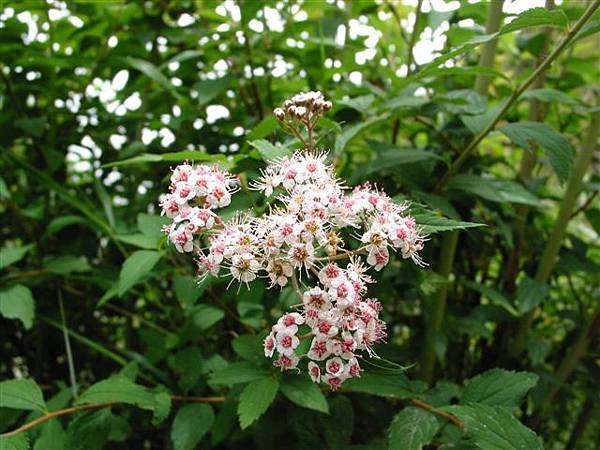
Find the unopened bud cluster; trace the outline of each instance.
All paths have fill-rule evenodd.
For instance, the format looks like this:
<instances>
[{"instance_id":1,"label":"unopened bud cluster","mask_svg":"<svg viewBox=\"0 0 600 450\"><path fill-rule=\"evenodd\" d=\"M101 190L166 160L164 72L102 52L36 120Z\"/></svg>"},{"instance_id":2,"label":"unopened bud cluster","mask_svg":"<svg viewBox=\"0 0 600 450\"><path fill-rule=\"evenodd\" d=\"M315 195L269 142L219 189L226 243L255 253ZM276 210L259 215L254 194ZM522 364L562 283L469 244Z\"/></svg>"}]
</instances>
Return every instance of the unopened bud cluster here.
<instances>
[{"instance_id":1,"label":"unopened bud cluster","mask_svg":"<svg viewBox=\"0 0 600 450\"><path fill-rule=\"evenodd\" d=\"M302 361L306 361L309 374L313 382L323 382L335 390L348 378L360 376L361 351L374 356L372 347L386 337L385 324L379 317L382 304L367 295L367 286L375 281L367 274L368 269L381 270L390 261L390 252L394 251L422 266L419 251L423 248L424 238L413 218L404 214L407 206L395 203L386 194L367 183L349 191L336 178L333 167L326 162L327 155L310 148L269 163L259 179L251 187L276 200L269 212L259 217L244 213L224 222L214 213L214 209L227 205L235 186L235 178L226 172L204 166L195 167L185 164L174 169L171 190L161 201L164 214L173 219L173 224L164 228L179 252L194 251L197 257L200 276L223 276L246 285L261 276L270 280L270 287L292 286L299 300L294 312L284 313L264 341L265 356L275 357L274 365L284 370L298 369ZM318 115L332 106L317 92L300 94L285 102L283 115L303 113ZM307 347L300 344L303 339L309 340ZM353 236L348 242L342 236Z\"/></svg>"},{"instance_id":2,"label":"unopened bud cluster","mask_svg":"<svg viewBox=\"0 0 600 450\"><path fill-rule=\"evenodd\" d=\"M325 100L321 92L310 91L306 93L302 92L285 101L283 107L274 109L273 113L278 120L283 121L286 119L297 119L305 122L317 117L321 114L332 109L332 102Z\"/></svg>"}]
</instances>

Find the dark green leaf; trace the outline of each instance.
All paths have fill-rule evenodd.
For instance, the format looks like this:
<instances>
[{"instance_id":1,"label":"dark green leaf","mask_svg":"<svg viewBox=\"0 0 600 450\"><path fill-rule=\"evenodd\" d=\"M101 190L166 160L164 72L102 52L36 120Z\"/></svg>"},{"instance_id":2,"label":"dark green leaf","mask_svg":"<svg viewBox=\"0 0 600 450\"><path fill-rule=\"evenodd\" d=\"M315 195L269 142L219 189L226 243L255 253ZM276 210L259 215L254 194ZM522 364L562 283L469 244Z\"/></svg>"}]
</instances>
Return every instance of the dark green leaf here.
<instances>
[{"instance_id":1,"label":"dark green leaf","mask_svg":"<svg viewBox=\"0 0 600 450\"><path fill-rule=\"evenodd\" d=\"M173 421L171 432L171 441L173 442L174 450L191 450L195 449L202 438L208 431L211 427L214 421L214 414L211 406L206 404L188 404L179 409Z\"/></svg>"},{"instance_id":2,"label":"dark green leaf","mask_svg":"<svg viewBox=\"0 0 600 450\"><path fill-rule=\"evenodd\" d=\"M494 202L507 203L515 203L524 204L536 207L541 206L541 202L536 196L526 189L520 184L514 181L497 178L491 178L472 175L461 174L454 177L448 185L448 189L460 190L483 198Z\"/></svg>"},{"instance_id":3,"label":"dark green leaf","mask_svg":"<svg viewBox=\"0 0 600 450\"><path fill-rule=\"evenodd\" d=\"M524 277L519 283L516 298L516 303L521 314L527 313L545 300L549 290L549 286L545 283L541 283L529 277Z\"/></svg>"},{"instance_id":4,"label":"dark green leaf","mask_svg":"<svg viewBox=\"0 0 600 450\"><path fill-rule=\"evenodd\" d=\"M318 385L312 382L309 378L301 376L289 376L283 378L281 385L281 391L289 400L303 407L328 414L329 410L327 400L321 391Z\"/></svg>"},{"instance_id":5,"label":"dark green leaf","mask_svg":"<svg viewBox=\"0 0 600 450\"><path fill-rule=\"evenodd\" d=\"M31 379L15 379L0 382L0 407L27 410L46 412L46 405L44 401L43 395L41 390L35 381Z\"/></svg>"},{"instance_id":6,"label":"dark green leaf","mask_svg":"<svg viewBox=\"0 0 600 450\"><path fill-rule=\"evenodd\" d=\"M397 414L392 421L388 430L388 450L421 450L423 446L430 443L441 425L433 414L422 409L414 407L407 407Z\"/></svg>"},{"instance_id":7,"label":"dark green leaf","mask_svg":"<svg viewBox=\"0 0 600 450\"><path fill-rule=\"evenodd\" d=\"M268 408L274 399L279 388L279 382L272 378L264 378L252 382L247 385L241 393L238 408L238 414L241 428L245 429L259 418Z\"/></svg>"},{"instance_id":8,"label":"dark green leaf","mask_svg":"<svg viewBox=\"0 0 600 450\"><path fill-rule=\"evenodd\" d=\"M515 407L519 405L529 390L535 386L538 380L538 376L529 372L519 372L509 371L502 369L492 369L475 377L468 381L463 391L461 403L480 403L489 405L500 406Z\"/></svg>"},{"instance_id":9,"label":"dark green leaf","mask_svg":"<svg viewBox=\"0 0 600 450\"><path fill-rule=\"evenodd\" d=\"M159 260L161 255L156 251L140 250L135 252L127 258L123 264L120 274L118 287L119 295L122 295L130 289L134 285L141 280L142 277L149 273Z\"/></svg>"},{"instance_id":10,"label":"dark green leaf","mask_svg":"<svg viewBox=\"0 0 600 450\"><path fill-rule=\"evenodd\" d=\"M210 377L209 382L214 385L229 385L253 381L265 378L269 374L266 370L255 365L249 362L240 362L231 364L225 368L215 372Z\"/></svg>"}]
</instances>

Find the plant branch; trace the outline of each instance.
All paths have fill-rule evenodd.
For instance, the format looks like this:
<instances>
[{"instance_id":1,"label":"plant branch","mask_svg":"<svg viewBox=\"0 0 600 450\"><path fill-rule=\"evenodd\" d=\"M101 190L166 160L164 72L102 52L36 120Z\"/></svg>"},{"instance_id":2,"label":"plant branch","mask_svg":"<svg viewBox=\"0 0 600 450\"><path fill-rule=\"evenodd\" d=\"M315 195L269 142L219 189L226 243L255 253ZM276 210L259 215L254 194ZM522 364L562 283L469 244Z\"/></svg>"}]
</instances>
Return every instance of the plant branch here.
<instances>
[{"instance_id":1,"label":"plant branch","mask_svg":"<svg viewBox=\"0 0 600 450\"><path fill-rule=\"evenodd\" d=\"M45 414L38 418L33 420L14 430L0 434L1 437L11 437L35 427L49 420L59 417L84 411L95 410L113 407L123 403L116 401L111 402L95 403L80 405L62 409ZM171 400L189 403L217 403L225 401L225 397L191 397L176 395L171 395Z\"/></svg>"},{"instance_id":2,"label":"plant branch","mask_svg":"<svg viewBox=\"0 0 600 450\"><path fill-rule=\"evenodd\" d=\"M409 403L414 406L420 408L444 418L452 423L458 427L462 429L464 425L456 416L452 414L435 408L434 406L422 401L418 399L409 399Z\"/></svg>"},{"instance_id":3,"label":"plant branch","mask_svg":"<svg viewBox=\"0 0 600 450\"><path fill-rule=\"evenodd\" d=\"M512 94L499 110L491 121L471 142L452 164L435 188L435 192L439 192L445 187L452 177L460 168L470 155L490 132L494 130L496 126L515 102L539 76L542 73L556 60L561 53L573 39L600 5L600 0L594 0L584 13L555 48L552 52L542 63Z\"/></svg>"}]
</instances>

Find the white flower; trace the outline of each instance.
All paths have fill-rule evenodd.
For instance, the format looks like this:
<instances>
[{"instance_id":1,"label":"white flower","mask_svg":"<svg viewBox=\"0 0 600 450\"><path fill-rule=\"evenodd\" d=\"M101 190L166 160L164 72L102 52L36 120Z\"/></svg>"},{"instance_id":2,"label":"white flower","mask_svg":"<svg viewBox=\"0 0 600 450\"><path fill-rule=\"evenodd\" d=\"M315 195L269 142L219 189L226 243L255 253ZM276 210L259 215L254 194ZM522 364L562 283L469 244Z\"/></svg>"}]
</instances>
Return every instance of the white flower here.
<instances>
[{"instance_id":1,"label":"white flower","mask_svg":"<svg viewBox=\"0 0 600 450\"><path fill-rule=\"evenodd\" d=\"M319 366L311 360L308 364L308 370L311 380L316 383L319 383L321 379L321 370Z\"/></svg>"},{"instance_id":2,"label":"white flower","mask_svg":"<svg viewBox=\"0 0 600 450\"><path fill-rule=\"evenodd\" d=\"M230 270L233 277L241 282L248 283L256 278L256 274L260 267L260 265L253 255L249 253L245 253L232 256L232 264Z\"/></svg>"}]
</instances>

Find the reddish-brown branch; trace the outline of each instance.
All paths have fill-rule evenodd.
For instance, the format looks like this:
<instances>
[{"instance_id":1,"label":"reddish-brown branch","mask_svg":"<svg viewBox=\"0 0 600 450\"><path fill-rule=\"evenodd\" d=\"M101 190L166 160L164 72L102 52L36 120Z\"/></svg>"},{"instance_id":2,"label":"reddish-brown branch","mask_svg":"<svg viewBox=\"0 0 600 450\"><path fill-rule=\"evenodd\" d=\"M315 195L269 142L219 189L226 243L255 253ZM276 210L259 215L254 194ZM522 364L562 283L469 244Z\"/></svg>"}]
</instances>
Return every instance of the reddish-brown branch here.
<instances>
[{"instance_id":1,"label":"reddish-brown branch","mask_svg":"<svg viewBox=\"0 0 600 450\"><path fill-rule=\"evenodd\" d=\"M414 406L425 410L444 418L460 428L464 428L464 424L454 415L450 413L437 409L432 405L417 399L409 399L409 403Z\"/></svg>"}]
</instances>

